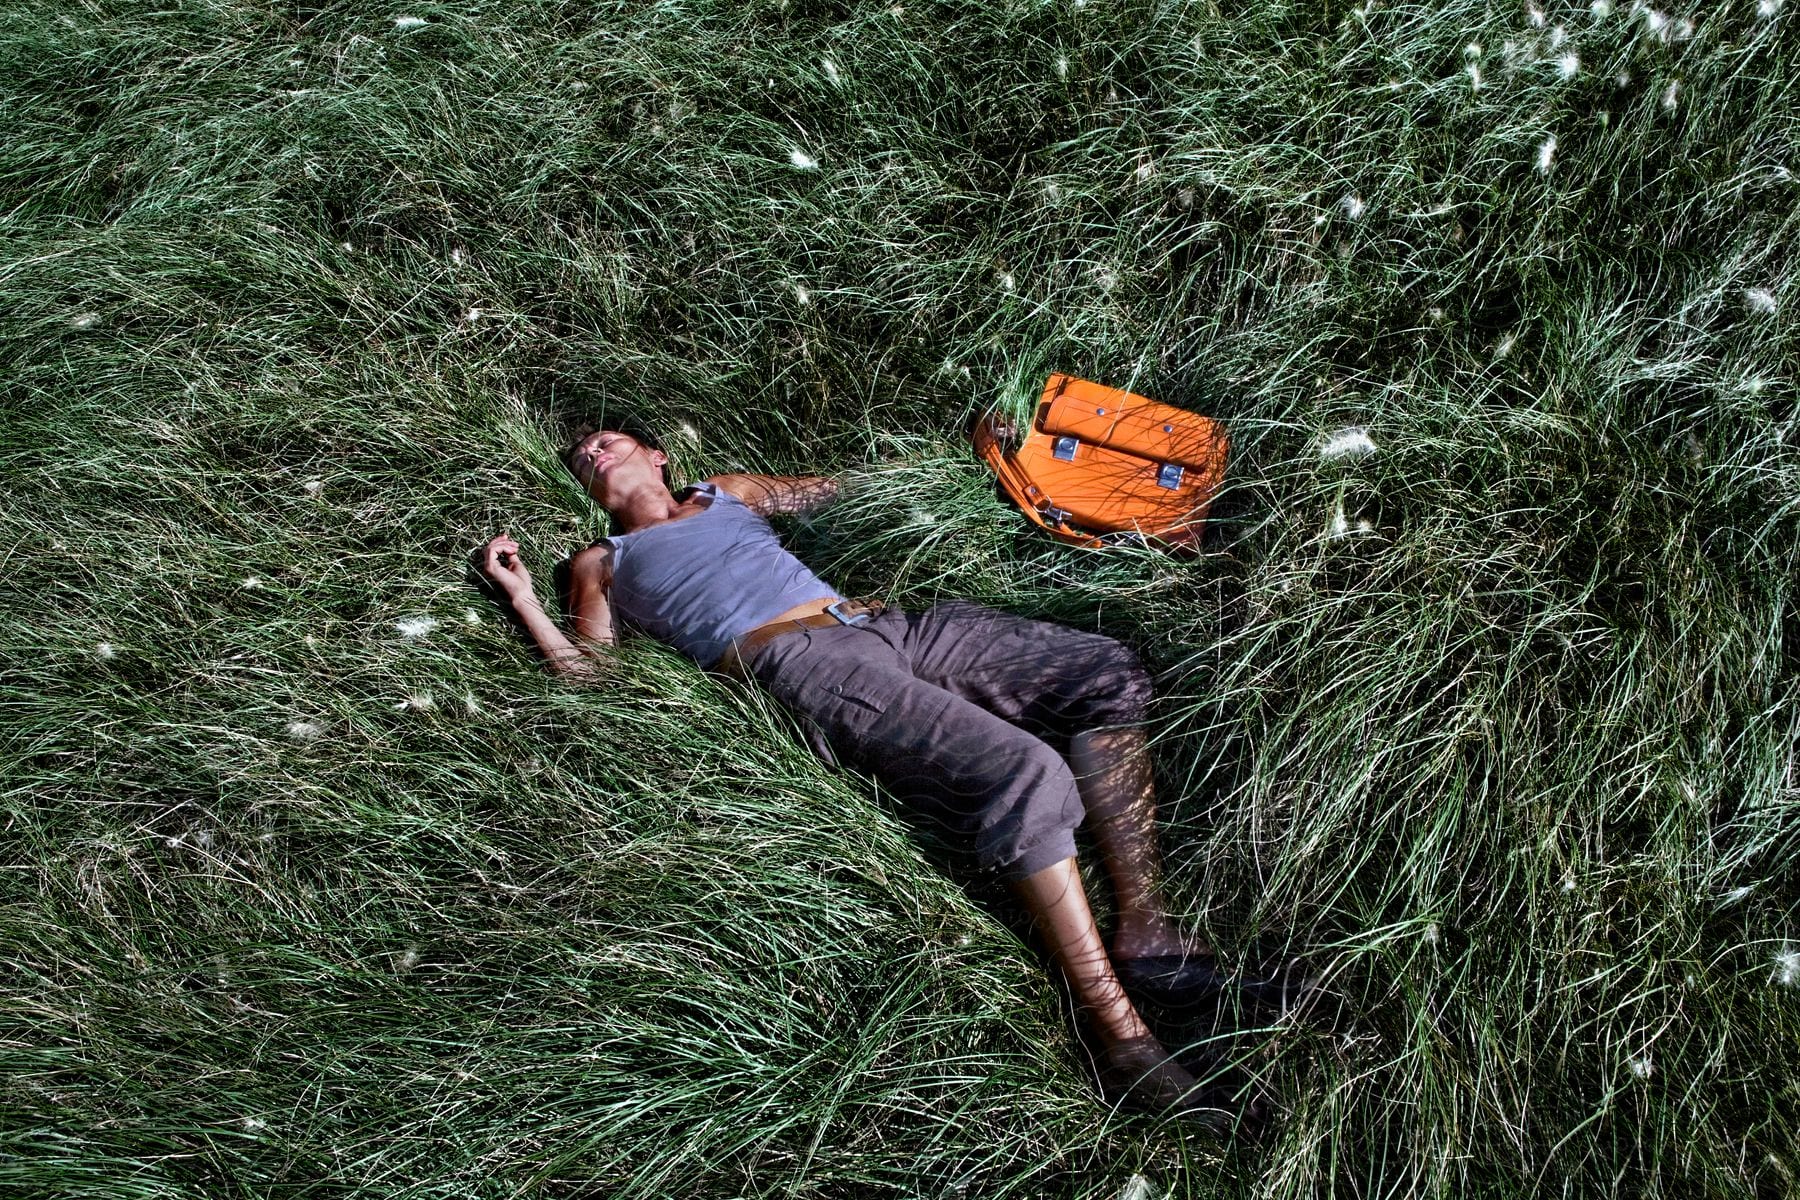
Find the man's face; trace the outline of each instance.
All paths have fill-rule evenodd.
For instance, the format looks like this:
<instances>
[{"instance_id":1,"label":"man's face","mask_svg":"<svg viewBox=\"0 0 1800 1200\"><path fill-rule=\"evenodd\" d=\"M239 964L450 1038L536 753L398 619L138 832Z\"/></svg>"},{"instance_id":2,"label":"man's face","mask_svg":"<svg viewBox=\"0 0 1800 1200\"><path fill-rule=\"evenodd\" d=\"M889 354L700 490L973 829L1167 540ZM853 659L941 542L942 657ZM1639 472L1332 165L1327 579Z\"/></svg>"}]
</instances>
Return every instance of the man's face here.
<instances>
[{"instance_id":1,"label":"man's face","mask_svg":"<svg viewBox=\"0 0 1800 1200\"><path fill-rule=\"evenodd\" d=\"M578 481L593 495L600 496L607 492L621 492L623 485L639 479L661 480L661 467L668 459L661 451L647 448L627 434L609 430L600 430L581 439L566 453L565 462Z\"/></svg>"}]
</instances>

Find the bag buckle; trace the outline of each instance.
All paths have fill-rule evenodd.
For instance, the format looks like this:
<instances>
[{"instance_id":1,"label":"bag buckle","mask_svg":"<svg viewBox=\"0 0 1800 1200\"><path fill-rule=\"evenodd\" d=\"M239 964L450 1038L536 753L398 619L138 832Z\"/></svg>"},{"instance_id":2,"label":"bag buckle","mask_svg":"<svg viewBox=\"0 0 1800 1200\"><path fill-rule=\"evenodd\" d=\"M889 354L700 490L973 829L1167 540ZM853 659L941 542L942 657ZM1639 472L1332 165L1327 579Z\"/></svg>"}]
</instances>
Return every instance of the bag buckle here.
<instances>
[{"instance_id":1,"label":"bag buckle","mask_svg":"<svg viewBox=\"0 0 1800 1200\"><path fill-rule=\"evenodd\" d=\"M1064 435L1054 438L1052 451L1053 457L1062 461L1074 461L1076 450L1079 444L1077 437Z\"/></svg>"},{"instance_id":2,"label":"bag buckle","mask_svg":"<svg viewBox=\"0 0 1800 1200\"><path fill-rule=\"evenodd\" d=\"M859 625L872 619L871 613L867 610L850 615L844 613L839 607L852 601L841 599L829 605L824 611L844 625Z\"/></svg>"}]
</instances>

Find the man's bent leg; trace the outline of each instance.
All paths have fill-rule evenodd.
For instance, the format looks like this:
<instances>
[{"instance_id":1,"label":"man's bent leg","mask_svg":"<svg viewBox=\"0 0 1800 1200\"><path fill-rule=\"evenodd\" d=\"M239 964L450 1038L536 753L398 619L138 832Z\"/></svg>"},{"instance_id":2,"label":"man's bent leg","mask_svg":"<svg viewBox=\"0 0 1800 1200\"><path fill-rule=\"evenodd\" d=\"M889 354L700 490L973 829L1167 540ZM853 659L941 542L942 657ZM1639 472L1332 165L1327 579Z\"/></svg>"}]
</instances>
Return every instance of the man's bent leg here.
<instances>
[{"instance_id":1,"label":"man's bent leg","mask_svg":"<svg viewBox=\"0 0 1800 1200\"><path fill-rule=\"evenodd\" d=\"M1111 944L1113 954L1122 959L1210 953L1210 948L1202 940L1185 938L1169 916L1162 890L1162 866L1156 837L1152 774L1145 735L1141 727L1087 730L1072 737L1070 759L1087 814L1086 825L1097 842L1115 890L1119 921Z\"/></svg>"}]
</instances>

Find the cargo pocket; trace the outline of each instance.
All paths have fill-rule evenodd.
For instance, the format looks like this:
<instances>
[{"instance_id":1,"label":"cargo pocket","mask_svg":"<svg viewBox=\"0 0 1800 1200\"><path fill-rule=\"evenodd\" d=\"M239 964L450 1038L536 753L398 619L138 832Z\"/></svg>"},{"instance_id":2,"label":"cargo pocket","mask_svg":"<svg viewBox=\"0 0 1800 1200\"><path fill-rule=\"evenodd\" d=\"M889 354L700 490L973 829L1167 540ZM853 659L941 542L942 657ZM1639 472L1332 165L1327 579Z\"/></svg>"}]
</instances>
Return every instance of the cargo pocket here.
<instances>
[{"instance_id":1,"label":"cargo pocket","mask_svg":"<svg viewBox=\"0 0 1800 1200\"><path fill-rule=\"evenodd\" d=\"M888 721L894 688L891 672L883 672L861 663L852 663L842 668L805 681L791 706L800 713L809 745L820 758L832 766L860 766L872 743L880 741L879 728Z\"/></svg>"}]
</instances>

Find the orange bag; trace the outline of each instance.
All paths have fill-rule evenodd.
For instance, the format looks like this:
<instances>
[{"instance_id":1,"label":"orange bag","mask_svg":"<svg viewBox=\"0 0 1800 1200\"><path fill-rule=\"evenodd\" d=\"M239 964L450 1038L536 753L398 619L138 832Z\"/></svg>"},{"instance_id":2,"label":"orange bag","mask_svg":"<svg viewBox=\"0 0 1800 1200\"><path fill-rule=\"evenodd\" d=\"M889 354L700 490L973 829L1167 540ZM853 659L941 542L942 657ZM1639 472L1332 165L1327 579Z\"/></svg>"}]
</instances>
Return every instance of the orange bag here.
<instances>
[{"instance_id":1,"label":"orange bag","mask_svg":"<svg viewBox=\"0 0 1800 1200\"><path fill-rule=\"evenodd\" d=\"M1015 450L1008 447L1009 433L991 412L979 418L972 431L975 449L1030 519L1062 541L1091 547L1158 544L1167 549L1196 550L1209 505L1223 478L1228 439L1218 421L1141 396L1059 373L1049 377L1030 430Z\"/></svg>"}]
</instances>

